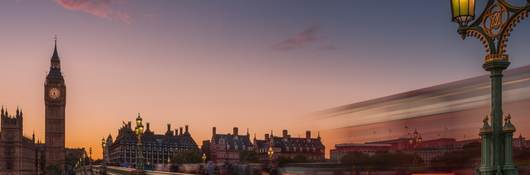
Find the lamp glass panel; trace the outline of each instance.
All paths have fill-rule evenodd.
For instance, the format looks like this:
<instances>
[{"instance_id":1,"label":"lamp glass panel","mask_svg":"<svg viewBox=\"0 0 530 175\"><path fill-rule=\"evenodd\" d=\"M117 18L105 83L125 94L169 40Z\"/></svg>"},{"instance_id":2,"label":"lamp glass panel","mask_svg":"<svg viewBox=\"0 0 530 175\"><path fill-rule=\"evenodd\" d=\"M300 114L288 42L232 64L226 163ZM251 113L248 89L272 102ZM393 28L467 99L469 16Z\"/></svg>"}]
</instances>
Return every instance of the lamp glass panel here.
<instances>
[{"instance_id":1,"label":"lamp glass panel","mask_svg":"<svg viewBox=\"0 0 530 175\"><path fill-rule=\"evenodd\" d=\"M460 0L460 4L459 5L460 11L458 16L469 16L469 0Z\"/></svg>"},{"instance_id":2,"label":"lamp glass panel","mask_svg":"<svg viewBox=\"0 0 530 175\"><path fill-rule=\"evenodd\" d=\"M452 16L454 18L459 16L460 8L459 9L460 5L460 0L451 0Z\"/></svg>"},{"instance_id":3,"label":"lamp glass panel","mask_svg":"<svg viewBox=\"0 0 530 175\"><path fill-rule=\"evenodd\" d=\"M475 0L469 0L469 16L470 16L474 17L475 15Z\"/></svg>"}]
</instances>

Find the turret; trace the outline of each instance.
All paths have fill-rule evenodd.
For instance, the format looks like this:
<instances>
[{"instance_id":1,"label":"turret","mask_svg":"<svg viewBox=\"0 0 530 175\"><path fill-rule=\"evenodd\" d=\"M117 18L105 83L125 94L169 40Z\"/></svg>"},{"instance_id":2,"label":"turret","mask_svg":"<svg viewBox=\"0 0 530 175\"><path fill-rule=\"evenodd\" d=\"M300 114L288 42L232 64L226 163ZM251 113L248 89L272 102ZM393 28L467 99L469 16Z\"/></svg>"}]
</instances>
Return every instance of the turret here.
<instances>
[{"instance_id":1,"label":"turret","mask_svg":"<svg viewBox=\"0 0 530 175\"><path fill-rule=\"evenodd\" d=\"M113 140L111 134L109 134L106 140L106 144L107 146L111 146L113 142Z\"/></svg>"}]
</instances>

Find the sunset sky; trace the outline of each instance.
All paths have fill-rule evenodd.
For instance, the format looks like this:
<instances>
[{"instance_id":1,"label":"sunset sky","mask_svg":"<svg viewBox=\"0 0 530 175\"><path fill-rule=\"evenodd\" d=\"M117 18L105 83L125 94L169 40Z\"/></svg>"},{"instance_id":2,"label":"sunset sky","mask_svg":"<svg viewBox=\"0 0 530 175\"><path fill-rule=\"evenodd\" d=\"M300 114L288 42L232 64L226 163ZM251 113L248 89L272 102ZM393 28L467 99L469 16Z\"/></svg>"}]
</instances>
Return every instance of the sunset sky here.
<instances>
[{"instance_id":1,"label":"sunset sky","mask_svg":"<svg viewBox=\"0 0 530 175\"><path fill-rule=\"evenodd\" d=\"M295 136L302 135L307 128L315 133L319 130L308 116L313 112L337 106L485 74L481 67L484 52L479 41L472 39L462 41L456 32L456 24L451 23L449 1L403 0L358 1L348 0L308 0L300 1L267 0L251 1L246 0L212 1L180 0L176 1L90 0L83 1L69 0L7 0L0 3L0 101L13 114L18 104L24 111L24 134L30 137L33 130L39 140L44 140L44 82L53 48L53 35L58 35L58 48L67 88L66 141L67 147L94 147L94 157L101 157L100 139L110 134L115 137L122 121L133 120L139 112L157 133L164 132L168 122L174 127L190 125L191 134L198 143L211 136L211 126L217 126L218 132L227 133L235 126L244 131L248 128L260 137L271 129L278 133L285 127ZM508 47L513 68L530 64L528 44L530 37L530 23L524 21L512 34Z\"/></svg>"}]
</instances>

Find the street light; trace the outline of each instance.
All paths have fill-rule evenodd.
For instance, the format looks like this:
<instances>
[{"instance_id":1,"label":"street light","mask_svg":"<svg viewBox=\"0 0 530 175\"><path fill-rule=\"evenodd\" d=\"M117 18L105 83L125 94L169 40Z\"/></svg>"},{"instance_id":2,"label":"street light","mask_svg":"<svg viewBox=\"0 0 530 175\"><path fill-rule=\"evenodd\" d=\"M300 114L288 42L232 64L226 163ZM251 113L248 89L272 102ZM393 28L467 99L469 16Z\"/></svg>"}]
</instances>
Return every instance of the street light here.
<instances>
[{"instance_id":1,"label":"street light","mask_svg":"<svg viewBox=\"0 0 530 175\"><path fill-rule=\"evenodd\" d=\"M484 120L484 125L481 129L480 133L482 140L481 163L476 172L481 175L513 175L518 174L517 169L512 162L512 145L508 142L511 138L515 128L510 121L510 117L506 117L507 119L503 127L502 94L502 72L510 65L509 58L506 52L507 43L511 32L520 21L527 17L530 7L530 0L523 6L512 5L505 0L488 0L483 12L475 20L475 4L474 0L451 0L452 19L459 24L458 31L462 38L471 37L476 37L481 41L487 53L484 58L484 63L482 67L491 74L491 129L487 120Z\"/></svg>"},{"instance_id":2,"label":"street light","mask_svg":"<svg viewBox=\"0 0 530 175\"><path fill-rule=\"evenodd\" d=\"M269 160L271 160L272 161L274 153L274 151L272 147L272 145L270 145L268 149L267 153Z\"/></svg>"},{"instance_id":3,"label":"street light","mask_svg":"<svg viewBox=\"0 0 530 175\"><path fill-rule=\"evenodd\" d=\"M457 22L461 24L466 24L473 20L475 16L475 1L473 0L451 0L451 4L452 16L453 21Z\"/></svg>"},{"instance_id":4,"label":"street light","mask_svg":"<svg viewBox=\"0 0 530 175\"><path fill-rule=\"evenodd\" d=\"M105 138L102 138L102 143L101 141L102 148L102 152L103 156L102 165L100 170L100 174L106 174L106 167L107 161L106 156L108 153L106 149L106 145Z\"/></svg>"},{"instance_id":5,"label":"street light","mask_svg":"<svg viewBox=\"0 0 530 175\"><path fill-rule=\"evenodd\" d=\"M145 174L144 170L143 159L143 150L142 141L141 141L144 129L143 126L142 121L142 117L141 119L140 114L138 114L138 116L136 119L136 123L135 132L137 136L136 153L136 169L134 173L134 174L141 175Z\"/></svg>"},{"instance_id":6,"label":"street light","mask_svg":"<svg viewBox=\"0 0 530 175\"><path fill-rule=\"evenodd\" d=\"M273 173L274 169L274 165L272 159L273 161L274 155L274 151L273 147L274 143L273 138L275 136L272 136L272 130L271 132L271 138L269 140L269 148L267 150L267 157L269 160L269 169L270 173Z\"/></svg>"}]
</instances>

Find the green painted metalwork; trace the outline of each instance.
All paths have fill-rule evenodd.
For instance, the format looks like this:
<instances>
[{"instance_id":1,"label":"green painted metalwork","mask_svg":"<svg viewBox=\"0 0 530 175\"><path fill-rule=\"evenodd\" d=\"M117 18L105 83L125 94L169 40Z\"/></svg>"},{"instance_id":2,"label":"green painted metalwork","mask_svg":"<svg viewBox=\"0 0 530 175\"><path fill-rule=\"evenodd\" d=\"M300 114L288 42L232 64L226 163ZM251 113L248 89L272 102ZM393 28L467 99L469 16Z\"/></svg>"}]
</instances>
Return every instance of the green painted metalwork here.
<instances>
[{"instance_id":1,"label":"green painted metalwork","mask_svg":"<svg viewBox=\"0 0 530 175\"><path fill-rule=\"evenodd\" d=\"M520 21L527 17L530 9L530 0L523 6L516 6L509 3L505 0L489 0L486 5L483 11L478 18L473 20L474 16L473 13L464 13L460 14L452 8L453 20L459 23L458 32L464 40L467 37L476 37L481 41L487 53L484 59L483 69L490 72L491 84L491 128L485 119L484 124L480 131L480 135L482 140L481 162L480 166L477 170L477 174L484 175L517 175L518 171L512 160L512 146L514 127L510 120L511 116L506 117L505 123L503 127L502 94L502 73L510 64L506 49L507 43L511 32ZM459 2L467 0L453 1L451 3ZM468 0L473 2L468 4L474 4L474 0ZM453 8L458 7L452 4Z\"/></svg>"}]
</instances>

